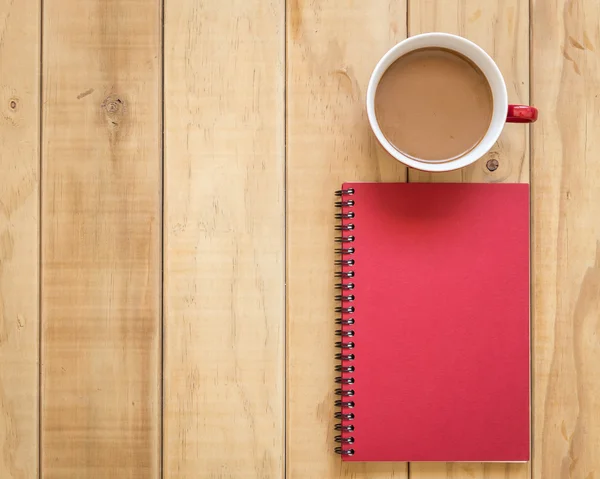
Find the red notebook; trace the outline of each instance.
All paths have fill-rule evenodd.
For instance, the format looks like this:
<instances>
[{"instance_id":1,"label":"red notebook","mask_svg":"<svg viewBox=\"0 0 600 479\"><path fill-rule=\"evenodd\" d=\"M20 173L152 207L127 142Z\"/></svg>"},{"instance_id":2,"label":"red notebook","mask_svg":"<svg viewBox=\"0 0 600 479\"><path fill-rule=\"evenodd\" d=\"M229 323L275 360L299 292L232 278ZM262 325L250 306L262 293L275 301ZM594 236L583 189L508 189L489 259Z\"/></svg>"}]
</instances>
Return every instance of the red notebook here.
<instances>
[{"instance_id":1,"label":"red notebook","mask_svg":"<svg viewBox=\"0 0 600 479\"><path fill-rule=\"evenodd\" d=\"M514 462L530 460L530 384L529 189L525 184L398 184L346 183L338 194L339 261L338 331L339 339L337 401L336 450L345 461L441 461Z\"/></svg>"}]
</instances>

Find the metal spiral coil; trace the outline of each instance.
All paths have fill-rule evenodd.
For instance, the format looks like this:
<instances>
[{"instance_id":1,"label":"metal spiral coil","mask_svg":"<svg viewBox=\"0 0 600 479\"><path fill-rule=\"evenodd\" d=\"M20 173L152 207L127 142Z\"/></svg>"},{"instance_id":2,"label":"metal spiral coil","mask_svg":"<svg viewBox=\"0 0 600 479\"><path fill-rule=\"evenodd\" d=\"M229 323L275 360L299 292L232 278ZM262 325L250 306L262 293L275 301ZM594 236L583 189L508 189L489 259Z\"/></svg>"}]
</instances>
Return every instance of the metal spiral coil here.
<instances>
[{"instance_id":1,"label":"metal spiral coil","mask_svg":"<svg viewBox=\"0 0 600 479\"><path fill-rule=\"evenodd\" d=\"M336 330L335 333L337 336L348 337L353 337L355 332L352 330Z\"/></svg>"},{"instance_id":2,"label":"metal spiral coil","mask_svg":"<svg viewBox=\"0 0 600 479\"><path fill-rule=\"evenodd\" d=\"M346 326L355 324L355 322L354 318L345 319L339 318L338 317L335 321L335 324L339 325L343 325Z\"/></svg>"},{"instance_id":3,"label":"metal spiral coil","mask_svg":"<svg viewBox=\"0 0 600 479\"><path fill-rule=\"evenodd\" d=\"M347 260L335 260L335 265L342 266L353 266L355 262L355 260L354 259L351 259Z\"/></svg>"},{"instance_id":4,"label":"metal spiral coil","mask_svg":"<svg viewBox=\"0 0 600 479\"><path fill-rule=\"evenodd\" d=\"M354 295L336 295L335 298L336 301L345 301L349 302L354 301L355 297Z\"/></svg>"},{"instance_id":5,"label":"metal spiral coil","mask_svg":"<svg viewBox=\"0 0 600 479\"><path fill-rule=\"evenodd\" d=\"M345 283L339 283L335 285L336 290L337 289L344 290L350 290L354 289L355 286L354 283L349 283L343 284Z\"/></svg>"},{"instance_id":6,"label":"metal spiral coil","mask_svg":"<svg viewBox=\"0 0 600 479\"><path fill-rule=\"evenodd\" d=\"M335 430L338 431L350 432L354 431L354 425L348 425L344 426L340 424L336 424L334 427Z\"/></svg>"},{"instance_id":7,"label":"metal spiral coil","mask_svg":"<svg viewBox=\"0 0 600 479\"><path fill-rule=\"evenodd\" d=\"M335 272L334 274L336 278L350 278L354 277L354 272L352 271L342 272L344 271L337 271L339 272Z\"/></svg>"},{"instance_id":8,"label":"metal spiral coil","mask_svg":"<svg viewBox=\"0 0 600 479\"><path fill-rule=\"evenodd\" d=\"M353 420L355 417L354 413L346 413L336 412L334 416L336 420L337 419L340 419Z\"/></svg>"},{"instance_id":9,"label":"metal spiral coil","mask_svg":"<svg viewBox=\"0 0 600 479\"><path fill-rule=\"evenodd\" d=\"M336 231L348 231L353 230L355 229L355 225L352 223L348 223L350 224L346 224L336 225L335 228Z\"/></svg>"},{"instance_id":10,"label":"metal spiral coil","mask_svg":"<svg viewBox=\"0 0 600 479\"><path fill-rule=\"evenodd\" d=\"M353 313L355 312L355 308L352 306L348 307L336 307L335 310L336 313L341 313L346 314Z\"/></svg>"},{"instance_id":11,"label":"metal spiral coil","mask_svg":"<svg viewBox=\"0 0 600 479\"><path fill-rule=\"evenodd\" d=\"M351 207L355 205L354 200L349 200L347 201L341 201L335 202L335 206L339 208L346 207Z\"/></svg>"},{"instance_id":12,"label":"metal spiral coil","mask_svg":"<svg viewBox=\"0 0 600 479\"><path fill-rule=\"evenodd\" d=\"M335 390L335 394L339 396L350 397L350 396L354 396L355 392L355 391L351 389L349 390L345 390L341 388L336 388Z\"/></svg>"},{"instance_id":13,"label":"metal spiral coil","mask_svg":"<svg viewBox=\"0 0 600 479\"><path fill-rule=\"evenodd\" d=\"M335 238L336 243L341 243L334 252L342 257L335 260L335 265L341 267L334 275L340 281L334 286L341 293L334 296L339 305L334 310L340 316L334 320L339 329L334 332L342 340L336 342L335 346L340 352L335 355L335 359L341 362L335 366L335 371L341 374L335 378L335 383L339 385L335 390L335 394L341 398L335 400L335 407L340 409L333 417L341 421L334 426L335 430L341 433L333 439L340 445L334 448L336 453L345 456L351 456L355 454L355 449L347 447L355 442L355 437L349 434L355 430L355 425L348 423L355 419L354 413L347 411L355 407L355 402L348 399L355 395L355 390L350 388L355 382L355 378L350 375L355 372L355 367L348 363L355 360L355 355L348 351L355 347L355 330L350 328L355 324L355 318L350 316L355 312L355 307L347 303L355 302L355 295L350 293L356 286L351 280L356 273L351 269L355 264L355 259L351 257L355 252L355 247L347 243L354 243L356 237L351 234L355 229L355 225L352 221L356 216L355 212L350 209L355 206L355 200L350 197L356 193L352 187L334 192L340 200L335 202L335 207L343 209L334 217L341 222L334 227L341 234Z\"/></svg>"},{"instance_id":14,"label":"metal spiral coil","mask_svg":"<svg viewBox=\"0 0 600 479\"><path fill-rule=\"evenodd\" d=\"M335 447L334 452L335 450L335 453L345 456L351 456L355 453L354 449L345 449L341 447Z\"/></svg>"},{"instance_id":15,"label":"metal spiral coil","mask_svg":"<svg viewBox=\"0 0 600 479\"><path fill-rule=\"evenodd\" d=\"M335 436L334 440L339 443L342 443L351 444L354 442L354 438L352 437Z\"/></svg>"},{"instance_id":16,"label":"metal spiral coil","mask_svg":"<svg viewBox=\"0 0 600 479\"><path fill-rule=\"evenodd\" d=\"M341 384L354 384L355 381L354 378L350 378L336 377L335 380L336 378L335 382Z\"/></svg>"},{"instance_id":17,"label":"metal spiral coil","mask_svg":"<svg viewBox=\"0 0 600 479\"><path fill-rule=\"evenodd\" d=\"M335 241L340 243L353 242L354 242L355 238L354 236L351 235L349 236L336 237L335 240Z\"/></svg>"},{"instance_id":18,"label":"metal spiral coil","mask_svg":"<svg viewBox=\"0 0 600 479\"><path fill-rule=\"evenodd\" d=\"M336 365L335 370L337 372L344 372L351 373L355 371L355 367L353 366L348 366Z\"/></svg>"}]
</instances>

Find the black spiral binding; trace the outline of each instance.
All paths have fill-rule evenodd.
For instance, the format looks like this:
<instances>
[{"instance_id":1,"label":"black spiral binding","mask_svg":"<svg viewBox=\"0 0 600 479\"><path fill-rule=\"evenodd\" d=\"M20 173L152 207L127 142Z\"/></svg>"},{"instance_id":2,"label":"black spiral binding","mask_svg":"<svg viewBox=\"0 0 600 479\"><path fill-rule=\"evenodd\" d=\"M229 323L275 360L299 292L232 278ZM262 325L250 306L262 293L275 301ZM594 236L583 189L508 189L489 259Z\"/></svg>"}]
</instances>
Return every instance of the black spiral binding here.
<instances>
[{"instance_id":1,"label":"black spiral binding","mask_svg":"<svg viewBox=\"0 0 600 479\"><path fill-rule=\"evenodd\" d=\"M340 281L335 287L341 292L334 298L341 303L334 310L341 315L334 321L340 328L334 333L342 339L334 344L341 351L334 356L342 363L335 366L335 371L342 374L334 379L339 386L334 393L341 398L335 401L335 406L342 409L333 416L342 422L335 424L335 430L341 433L335 436L335 441L341 445L335 448L335 452L344 456L351 456L355 453L354 449L346 447L354 443L354 438L350 433L354 431L354 425L348 423L354 420L355 416L350 410L355 406L355 402L351 399L355 392L351 385L355 383L355 378L351 376L355 369L350 363L354 361L355 355L349 351L355 347L354 339L355 332L351 327L356 323L352 315L356 309L351 303L356 299L352 292L355 284L351 281L354 276L353 268L355 261L351 256L356 252L352 244L356 238L350 232L354 230L355 226L352 221L356 215L352 208L355 204L354 199L350 198L356 191L351 188L336 191L335 195L341 199L334 204L342 210L334 216L342 222L335 226L335 230L341 232L340 236L335 238L336 242L342 244L335 251L341 256L334 263L342 268L334 274Z\"/></svg>"}]
</instances>

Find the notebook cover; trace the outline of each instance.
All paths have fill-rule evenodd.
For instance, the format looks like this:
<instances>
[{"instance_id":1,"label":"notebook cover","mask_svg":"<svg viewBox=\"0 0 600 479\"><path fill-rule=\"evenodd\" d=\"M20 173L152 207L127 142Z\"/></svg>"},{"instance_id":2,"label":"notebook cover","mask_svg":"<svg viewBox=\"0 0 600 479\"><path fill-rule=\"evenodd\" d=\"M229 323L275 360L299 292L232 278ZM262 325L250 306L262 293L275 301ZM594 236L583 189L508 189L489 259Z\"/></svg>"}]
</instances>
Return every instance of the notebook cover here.
<instances>
[{"instance_id":1,"label":"notebook cover","mask_svg":"<svg viewBox=\"0 0 600 479\"><path fill-rule=\"evenodd\" d=\"M345 183L343 189L354 188L354 195L343 195L342 200L353 200L355 205L342 207L342 213L354 212L354 218L341 220L344 225L354 224L354 228L341 234L354 236L354 242L343 245L355 248L354 254L343 255L341 259L353 259L355 264L341 267L345 273L354 271L354 277L342 281L354 283L353 301L343 301L341 307L355 307L355 312L341 315L343 319L354 318L355 323L342 329L353 330L354 349L341 352L354 354L354 361L342 361L342 366L354 366L354 372L340 374L345 379L354 378L354 384L342 384L341 389L355 391L353 396L340 398L354 401L354 407L337 410L344 414L353 414L353 419L342 419L342 426L353 426L354 431L338 433L347 441L337 445L345 450L353 449L355 454L342 456L345 461L528 461L530 452L529 187L525 184L395 184Z\"/></svg>"}]
</instances>

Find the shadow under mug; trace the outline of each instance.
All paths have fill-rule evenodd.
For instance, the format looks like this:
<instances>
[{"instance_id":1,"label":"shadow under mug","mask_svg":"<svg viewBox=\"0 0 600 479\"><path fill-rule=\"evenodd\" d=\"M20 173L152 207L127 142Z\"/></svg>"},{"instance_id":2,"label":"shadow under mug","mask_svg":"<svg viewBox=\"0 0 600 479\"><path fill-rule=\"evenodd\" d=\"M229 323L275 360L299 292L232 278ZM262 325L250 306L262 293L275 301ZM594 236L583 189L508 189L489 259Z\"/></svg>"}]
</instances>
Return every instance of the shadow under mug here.
<instances>
[{"instance_id":1,"label":"shadow under mug","mask_svg":"<svg viewBox=\"0 0 600 479\"><path fill-rule=\"evenodd\" d=\"M509 105L505 81L498 67L491 57L480 47L474 43L462 37L452 34L435 32L417 35L402 41L390 49L381 59L376 66L372 74L368 85L366 102L368 118L372 129L377 139L383 147L391 156L408 166L420 170L432 172L441 172L455 170L470 165L479 159L490 150L498 139L506 123L530 123L536 121L538 114L537 109L531 106L521 105ZM406 156L394 147L384 136L378 123L375 113L375 94L379 83L386 70L400 57L414 50L431 47L436 47L454 51L464 56L477 65L485 76L491 88L493 100L493 110L491 122L486 133L482 139L472 150L457 158L441 162L420 160Z\"/></svg>"}]
</instances>

